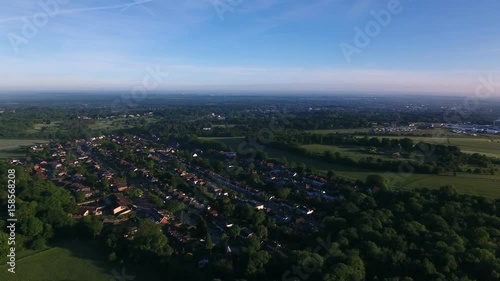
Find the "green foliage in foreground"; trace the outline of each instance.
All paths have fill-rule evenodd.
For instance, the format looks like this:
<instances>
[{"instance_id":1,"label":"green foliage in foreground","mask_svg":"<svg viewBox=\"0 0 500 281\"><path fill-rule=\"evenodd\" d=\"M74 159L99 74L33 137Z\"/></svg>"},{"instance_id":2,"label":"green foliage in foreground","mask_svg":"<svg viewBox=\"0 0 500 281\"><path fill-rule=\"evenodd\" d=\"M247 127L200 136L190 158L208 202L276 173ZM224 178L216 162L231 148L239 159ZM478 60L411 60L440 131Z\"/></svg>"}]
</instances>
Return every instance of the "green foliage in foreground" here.
<instances>
[{"instance_id":1,"label":"green foliage in foreground","mask_svg":"<svg viewBox=\"0 0 500 281\"><path fill-rule=\"evenodd\" d=\"M313 257L311 251L296 251L296 264L302 264L304 255L316 261L319 266L311 275L311 280L369 280L500 280L500 260L498 256L500 249L500 223L499 212L500 202L472 196L460 195L451 187L444 187L436 191L422 190L403 192L379 192L371 196L354 192L349 194L345 202L323 220L327 228L320 237L324 240L321 244L327 244L320 253L320 257Z\"/></svg>"}]
</instances>

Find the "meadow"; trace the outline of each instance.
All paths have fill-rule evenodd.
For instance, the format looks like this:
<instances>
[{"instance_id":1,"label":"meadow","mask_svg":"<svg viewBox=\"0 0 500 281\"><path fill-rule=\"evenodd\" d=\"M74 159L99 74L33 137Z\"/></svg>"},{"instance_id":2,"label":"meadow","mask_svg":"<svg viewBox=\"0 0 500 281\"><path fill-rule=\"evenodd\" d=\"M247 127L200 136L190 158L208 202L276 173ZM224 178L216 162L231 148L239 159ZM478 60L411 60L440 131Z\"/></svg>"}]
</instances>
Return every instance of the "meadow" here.
<instances>
[{"instance_id":1,"label":"meadow","mask_svg":"<svg viewBox=\"0 0 500 281\"><path fill-rule=\"evenodd\" d=\"M281 159L284 157L290 162L303 163L315 169L324 174L329 170L334 170L337 175L344 178L352 180L360 180L364 181L368 175L375 174L383 174L389 179L395 178L402 179L396 186L406 188L420 188L424 187L434 189L446 185L453 185L459 192L474 195L481 195L490 198L500 198L500 174L490 175L480 175L464 173L457 173L457 175L445 174L440 175L426 174L408 174L386 173L382 171L375 171L368 169L354 167L330 163L316 159L294 154L289 152L267 147L262 150L267 153L270 158ZM202 138L206 140L221 141L236 151L239 145L244 142L244 138ZM350 148L342 148L345 150ZM362 157L358 154L357 157Z\"/></svg>"},{"instance_id":2,"label":"meadow","mask_svg":"<svg viewBox=\"0 0 500 281\"><path fill-rule=\"evenodd\" d=\"M107 260L107 255L99 253L94 245L89 242L75 240L57 244L59 245L39 252L34 253L30 250L28 255L22 253L16 262L16 273L13 274L7 271L8 267L4 259L0 259L3 263L0 267L0 280L19 281L103 281L118 280L114 275L114 271L118 276L122 276L122 268L124 268L127 276L136 276L134 280L156 280L155 276L137 276L134 272L150 272L149 274L155 274L146 270L142 270L138 271L137 268L128 267L120 264L110 264Z\"/></svg>"},{"instance_id":3,"label":"meadow","mask_svg":"<svg viewBox=\"0 0 500 281\"><path fill-rule=\"evenodd\" d=\"M389 138L402 138L407 137L411 139L416 143L421 141L424 142L437 145L439 144L456 146L460 148L462 152L469 153L477 153L484 154L491 157L500 157L500 135L485 135L471 136L459 135L451 137L443 137L439 136L433 137L407 136L386 136L374 135L368 137Z\"/></svg>"},{"instance_id":4,"label":"meadow","mask_svg":"<svg viewBox=\"0 0 500 281\"><path fill-rule=\"evenodd\" d=\"M308 130L305 132L316 134L353 134L360 133L364 134L369 133L373 130L370 128L359 128L355 129L332 129L312 130Z\"/></svg>"},{"instance_id":5,"label":"meadow","mask_svg":"<svg viewBox=\"0 0 500 281\"><path fill-rule=\"evenodd\" d=\"M375 135L371 134L371 129L367 128L360 128L356 129L335 129L315 130L305 131L309 133L322 134L353 134L360 133L364 134L368 137L386 138L393 139L410 138L416 143L421 141L424 142L438 145L438 144L458 146L464 153L477 153L484 154L490 157L500 157L500 135L486 134L478 134L477 136L455 133L449 129L443 128L439 128L419 130L414 132L402 133L398 135L385 135L379 134ZM318 148L311 145L310 149L317 152ZM356 159L356 152L351 156ZM345 150L341 148L334 148L338 150ZM366 136L357 136L361 138ZM351 151L343 151L348 153ZM334 150L333 148L329 150Z\"/></svg>"},{"instance_id":6,"label":"meadow","mask_svg":"<svg viewBox=\"0 0 500 281\"><path fill-rule=\"evenodd\" d=\"M30 146L39 143L47 143L47 141L45 140L34 140L14 139L0 139L0 159L10 158L21 157L25 155L25 149L22 148L22 146Z\"/></svg>"},{"instance_id":7,"label":"meadow","mask_svg":"<svg viewBox=\"0 0 500 281\"><path fill-rule=\"evenodd\" d=\"M330 151L333 153L338 152L345 156L347 156L357 161L361 159L361 158L372 157L375 159L390 160L394 160L391 156L384 154L380 153L378 154L374 153L370 153L362 149L362 147L356 146L335 146L325 145L313 144L311 145L302 145L302 147L311 152L321 155L326 151Z\"/></svg>"}]
</instances>

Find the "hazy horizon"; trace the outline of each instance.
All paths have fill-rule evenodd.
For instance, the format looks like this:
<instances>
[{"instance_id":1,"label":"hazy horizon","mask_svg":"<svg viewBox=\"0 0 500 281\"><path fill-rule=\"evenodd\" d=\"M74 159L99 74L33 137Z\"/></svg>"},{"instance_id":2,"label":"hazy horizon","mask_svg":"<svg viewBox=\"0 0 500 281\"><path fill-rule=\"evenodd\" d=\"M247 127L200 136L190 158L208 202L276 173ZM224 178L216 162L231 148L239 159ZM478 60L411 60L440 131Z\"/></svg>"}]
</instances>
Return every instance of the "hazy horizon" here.
<instances>
[{"instance_id":1,"label":"hazy horizon","mask_svg":"<svg viewBox=\"0 0 500 281\"><path fill-rule=\"evenodd\" d=\"M453 3L426 1L397 0L378 1L316 0L312 1L284 0L231 1L219 0L208 1L188 0L179 3L151 0L68 1L64 0L20 0L5 3L0 14L0 31L5 37L0 42L0 76L0 92L93 91L130 91L145 84L148 91L262 92L378 93L464 96L475 92L481 77L496 81L500 81L500 40L494 35L500 27L497 17L500 2L492 0L473 2L462 0Z\"/></svg>"}]
</instances>

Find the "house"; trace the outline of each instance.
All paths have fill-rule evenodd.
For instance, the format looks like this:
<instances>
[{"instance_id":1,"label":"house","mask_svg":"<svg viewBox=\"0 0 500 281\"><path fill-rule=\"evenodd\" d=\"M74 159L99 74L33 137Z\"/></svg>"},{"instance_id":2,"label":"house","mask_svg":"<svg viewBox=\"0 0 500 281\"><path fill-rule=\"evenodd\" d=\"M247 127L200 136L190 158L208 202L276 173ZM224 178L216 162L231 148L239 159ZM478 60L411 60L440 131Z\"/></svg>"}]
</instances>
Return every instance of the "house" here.
<instances>
[{"instance_id":1,"label":"house","mask_svg":"<svg viewBox=\"0 0 500 281\"><path fill-rule=\"evenodd\" d=\"M128 207L128 201L126 197L122 194L114 194L111 199L113 202L111 205L111 209L114 215L122 215L130 212L131 211Z\"/></svg>"},{"instance_id":2,"label":"house","mask_svg":"<svg viewBox=\"0 0 500 281\"><path fill-rule=\"evenodd\" d=\"M90 215L90 212L88 208L85 208L81 207L80 209L79 207L78 214L77 212L78 216L83 217Z\"/></svg>"},{"instance_id":3,"label":"house","mask_svg":"<svg viewBox=\"0 0 500 281\"><path fill-rule=\"evenodd\" d=\"M275 241L269 241L271 242L266 242L265 244L266 248L272 251L279 250L277 249L281 248L281 245Z\"/></svg>"},{"instance_id":4,"label":"house","mask_svg":"<svg viewBox=\"0 0 500 281\"><path fill-rule=\"evenodd\" d=\"M129 188L126 183L122 182L115 182L112 186L115 191L117 192L121 192Z\"/></svg>"},{"instance_id":5,"label":"house","mask_svg":"<svg viewBox=\"0 0 500 281\"><path fill-rule=\"evenodd\" d=\"M207 259L202 259L204 260L200 260L198 263L198 267L201 268L205 267L206 266L209 264L209 260Z\"/></svg>"},{"instance_id":6,"label":"house","mask_svg":"<svg viewBox=\"0 0 500 281\"><path fill-rule=\"evenodd\" d=\"M168 221L169 217L159 212L158 210L154 209L142 209L138 211L138 214L142 217L144 217L152 220L157 224L164 224L168 223Z\"/></svg>"},{"instance_id":7,"label":"house","mask_svg":"<svg viewBox=\"0 0 500 281\"><path fill-rule=\"evenodd\" d=\"M297 211L298 209L300 213L304 214L309 215L315 212L314 211L314 210L308 208L304 206L299 206L298 208L297 206Z\"/></svg>"},{"instance_id":8,"label":"house","mask_svg":"<svg viewBox=\"0 0 500 281\"><path fill-rule=\"evenodd\" d=\"M96 216L99 216L103 214L102 209L105 207L99 206L92 209L92 214Z\"/></svg>"},{"instance_id":9,"label":"house","mask_svg":"<svg viewBox=\"0 0 500 281\"><path fill-rule=\"evenodd\" d=\"M264 205L261 203L251 200L252 201L247 202L256 209L258 210L262 210L264 209Z\"/></svg>"},{"instance_id":10,"label":"house","mask_svg":"<svg viewBox=\"0 0 500 281\"><path fill-rule=\"evenodd\" d=\"M245 227L243 227L240 232L240 236L246 239L250 238L254 236L254 233L249 229Z\"/></svg>"},{"instance_id":11,"label":"house","mask_svg":"<svg viewBox=\"0 0 500 281\"><path fill-rule=\"evenodd\" d=\"M226 158L233 158L237 156L237 153L235 152L226 152L225 154Z\"/></svg>"},{"instance_id":12,"label":"house","mask_svg":"<svg viewBox=\"0 0 500 281\"><path fill-rule=\"evenodd\" d=\"M84 181L86 179L82 174L78 173L77 173L73 175L72 178L75 181Z\"/></svg>"},{"instance_id":13,"label":"house","mask_svg":"<svg viewBox=\"0 0 500 281\"><path fill-rule=\"evenodd\" d=\"M102 178L109 180L112 179L113 175L113 174L107 171L101 174Z\"/></svg>"}]
</instances>

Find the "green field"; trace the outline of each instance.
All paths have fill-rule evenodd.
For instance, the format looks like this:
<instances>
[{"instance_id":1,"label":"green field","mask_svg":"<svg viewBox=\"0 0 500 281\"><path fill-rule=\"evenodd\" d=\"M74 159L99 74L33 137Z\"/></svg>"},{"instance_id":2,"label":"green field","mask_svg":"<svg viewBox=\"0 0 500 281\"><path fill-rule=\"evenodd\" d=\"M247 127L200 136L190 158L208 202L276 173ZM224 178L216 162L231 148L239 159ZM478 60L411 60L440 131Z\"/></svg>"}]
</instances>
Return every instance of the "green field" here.
<instances>
[{"instance_id":1,"label":"green field","mask_svg":"<svg viewBox=\"0 0 500 281\"><path fill-rule=\"evenodd\" d=\"M451 130L442 128L420 130L409 133L402 133L396 136L392 135L368 135L369 138L373 137L394 139L409 138L416 142L422 141L433 144L438 144L458 146L464 153L477 153L484 154L491 157L500 157L500 135L484 134L480 134L476 136L472 136L454 133ZM370 133L372 129L366 128L359 129L342 129L320 130L312 130L307 132L319 134L353 134L357 132L360 133Z\"/></svg>"},{"instance_id":2,"label":"green field","mask_svg":"<svg viewBox=\"0 0 500 281\"><path fill-rule=\"evenodd\" d=\"M110 119L104 119L96 120L92 123L88 125L91 130L116 130L133 127L136 123L142 122L144 124L150 124L154 123L158 121L155 117L149 116L139 116L141 117L128 118L121 117Z\"/></svg>"},{"instance_id":3,"label":"green field","mask_svg":"<svg viewBox=\"0 0 500 281\"><path fill-rule=\"evenodd\" d=\"M438 188L445 185L452 185L460 192L468 194L485 196L491 198L500 198L500 175L497 171L496 175L476 175L465 173L459 173L455 176L451 175L403 174L399 175L395 173L386 174L387 178L404 179L397 186L408 188L418 188L422 187L433 188ZM336 164L294 154L284 151L266 147L262 150L267 153L270 158L280 159L286 157L289 162L302 163L314 168L325 174L329 170L334 170L336 174L347 179L358 180L365 180L367 175L376 174L385 174L383 171L376 171ZM202 138L206 140L217 140L226 144L236 151L239 144L244 142L244 138Z\"/></svg>"},{"instance_id":4,"label":"green field","mask_svg":"<svg viewBox=\"0 0 500 281\"><path fill-rule=\"evenodd\" d=\"M0 159L11 158L21 157L25 155L25 150L20 147L22 146L30 146L39 143L47 143L47 141L45 140L29 140L9 139L0 139Z\"/></svg>"},{"instance_id":5,"label":"green field","mask_svg":"<svg viewBox=\"0 0 500 281\"><path fill-rule=\"evenodd\" d=\"M362 147L356 146L335 146L323 145L314 144L310 145L306 145L300 146L311 152L321 155L326 151L330 151L333 153L338 152L342 154L343 156L347 156L357 161L364 157L364 158L369 157L373 157L374 159L391 160L395 159L390 156L385 154L379 153L378 154L374 153L373 154L363 150Z\"/></svg>"},{"instance_id":6,"label":"green field","mask_svg":"<svg viewBox=\"0 0 500 281\"><path fill-rule=\"evenodd\" d=\"M139 276L135 274L136 269L119 264L113 265L109 264L106 260L107 255L96 252L94 246L88 242L80 241L64 242L57 247L50 248L47 250L29 255L16 261L16 273L13 274L7 271L8 266L4 263L0 266L0 280L19 281L102 281L116 280L113 274L114 269L119 277L124 267L127 275L136 276L135 280L157 280L152 276Z\"/></svg>"},{"instance_id":7,"label":"green field","mask_svg":"<svg viewBox=\"0 0 500 281\"><path fill-rule=\"evenodd\" d=\"M44 129L55 129L59 127L61 125L62 121L53 121L49 124L34 124L34 128L31 130L29 130L29 133L39 133Z\"/></svg>"},{"instance_id":8,"label":"green field","mask_svg":"<svg viewBox=\"0 0 500 281\"><path fill-rule=\"evenodd\" d=\"M370 128L359 128L355 129L331 129L315 130L311 130L305 131L309 133L320 134L350 134L361 133L366 134L364 133L369 133L373 130Z\"/></svg>"},{"instance_id":9,"label":"green field","mask_svg":"<svg viewBox=\"0 0 500 281\"><path fill-rule=\"evenodd\" d=\"M222 125L218 124L214 124L213 126L212 124L212 127L217 128L230 128L235 127L235 125L229 124Z\"/></svg>"},{"instance_id":10,"label":"green field","mask_svg":"<svg viewBox=\"0 0 500 281\"><path fill-rule=\"evenodd\" d=\"M368 137L388 138L390 139L397 138L402 138L407 137L411 139L416 143L421 141L426 143L435 144L450 145L459 147L463 152L468 153L477 153L484 154L491 157L500 157L500 136L496 135L479 135L476 137L459 135L455 137L426 137L404 136L385 136L376 135Z\"/></svg>"}]
</instances>

